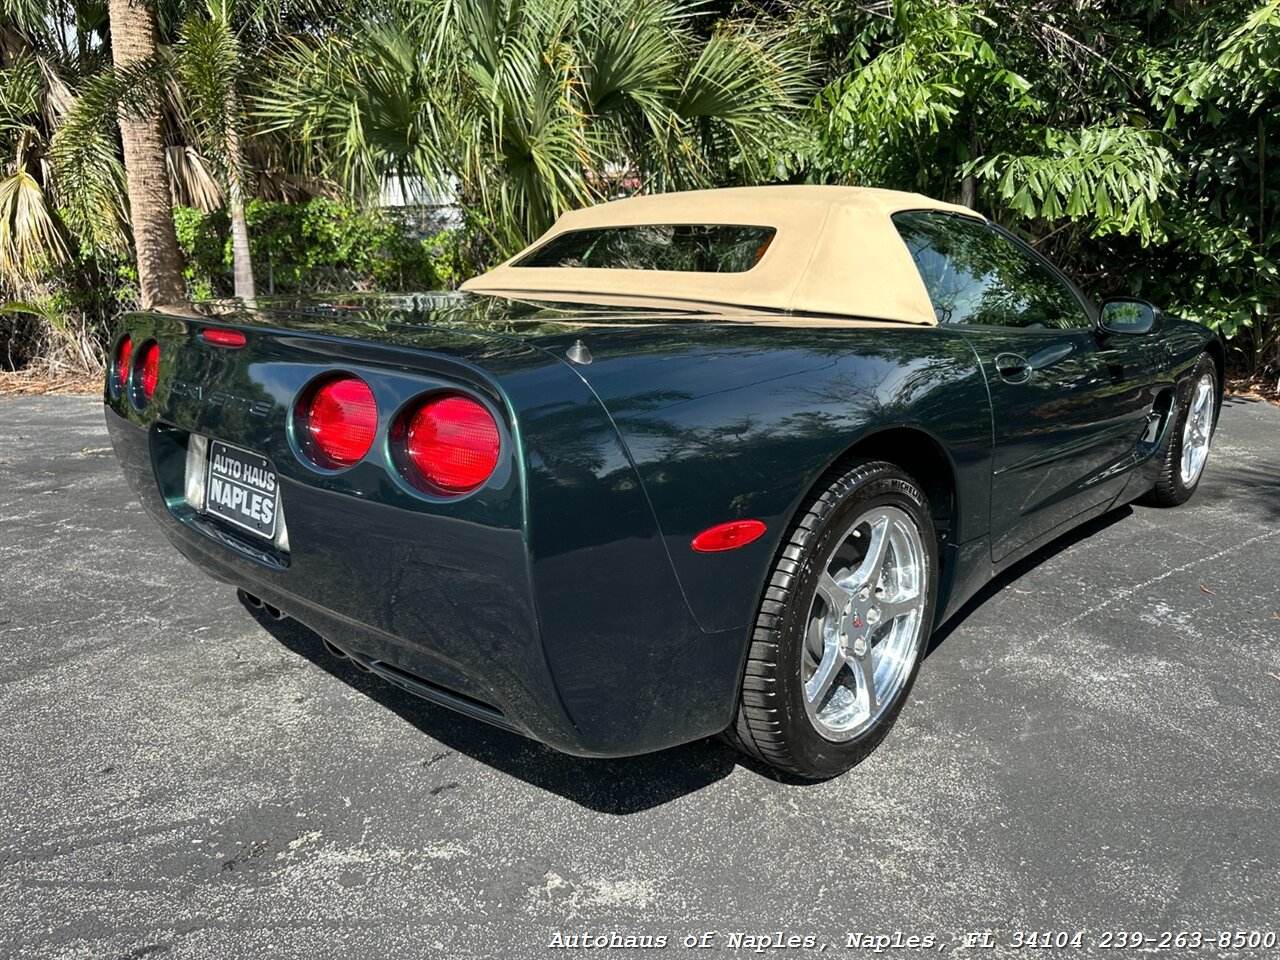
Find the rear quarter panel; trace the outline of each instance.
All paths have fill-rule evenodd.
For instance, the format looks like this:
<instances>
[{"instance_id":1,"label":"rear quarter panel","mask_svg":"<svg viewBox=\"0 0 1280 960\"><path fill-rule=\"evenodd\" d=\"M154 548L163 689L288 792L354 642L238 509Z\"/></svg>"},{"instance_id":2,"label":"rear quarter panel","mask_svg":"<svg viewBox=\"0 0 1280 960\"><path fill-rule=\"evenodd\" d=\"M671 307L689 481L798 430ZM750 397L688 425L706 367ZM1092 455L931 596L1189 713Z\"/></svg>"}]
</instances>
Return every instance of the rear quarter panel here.
<instances>
[{"instance_id":1,"label":"rear quarter panel","mask_svg":"<svg viewBox=\"0 0 1280 960\"><path fill-rule=\"evenodd\" d=\"M987 534L992 428L986 384L972 349L960 336L943 328L806 328L711 323L592 331L582 335L593 361L577 368L609 412L643 485L691 610L704 631L740 629L752 622L772 559L791 520L823 472L860 441L893 427L909 427L930 435L945 452L954 471L957 495L951 541L961 544ZM689 545L695 534L718 522L751 517L766 523L767 535L750 545L723 553L697 554Z\"/></svg>"}]
</instances>

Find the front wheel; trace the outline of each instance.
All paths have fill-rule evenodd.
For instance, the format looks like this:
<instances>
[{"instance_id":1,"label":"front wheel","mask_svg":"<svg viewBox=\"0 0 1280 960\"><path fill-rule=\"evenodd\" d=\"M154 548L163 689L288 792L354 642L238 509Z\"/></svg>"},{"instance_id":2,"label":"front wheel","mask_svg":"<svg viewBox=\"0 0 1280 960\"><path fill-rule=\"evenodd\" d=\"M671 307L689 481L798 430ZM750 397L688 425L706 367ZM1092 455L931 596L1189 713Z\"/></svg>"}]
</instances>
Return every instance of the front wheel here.
<instances>
[{"instance_id":1,"label":"front wheel","mask_svg":"<svg viewBox=\"0 0 1280 960\"><path fill-rule=\"evenodd\" d=\"M866 756L886 736L912 687L932 624L937 582L937 541L926 499L916 482L893 463L866 460L832 473L792 525L774 566L758 614L740 693L736 720L726 735L738 748L779 769L805 778L822 779L842 773Z\"/></svg>"},{"instance_id":2,"label":"front wheel","mask_svg":"<svg viewBox=\"0 0 1280 960\"><path fill-rule=\"evenodd\" d=\"M1190 379L1191 387L1176 405L1176 416L1156 483L1146 500L1157 506L1175 506L1186 502L1198 487L1209 453L1217 409L1217 374L1212 359L1206 354L1201 357L1193 369Z\"/></svg>"}]
</instances>

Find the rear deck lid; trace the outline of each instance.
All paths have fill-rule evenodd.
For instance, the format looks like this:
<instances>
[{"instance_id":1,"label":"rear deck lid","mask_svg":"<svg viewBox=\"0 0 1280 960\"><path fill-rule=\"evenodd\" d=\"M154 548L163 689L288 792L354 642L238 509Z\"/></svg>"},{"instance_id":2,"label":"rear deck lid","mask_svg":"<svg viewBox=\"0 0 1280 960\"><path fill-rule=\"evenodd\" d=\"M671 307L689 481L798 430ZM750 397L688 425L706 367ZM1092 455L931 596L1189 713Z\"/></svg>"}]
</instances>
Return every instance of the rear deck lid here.
<instances>
[{"instance_id":1,"label":"rear deck lid","mask_svg":"<svg viewBox=\"0 0 1280 960\"><path fill-rule=\"evenodd\" d=\"M214 301L163 308L159 311L197 323L201 320L320 337L333 337L474 358L477 353L504 343L529 343L599 327L647 325L665 323L722 321L727 318L710 310L685 307L672 309L621 304L531 300L448 291L399 295L354 295L313 299L259 298L251 307L239 301Z\"/></svg>"}]
</instances>

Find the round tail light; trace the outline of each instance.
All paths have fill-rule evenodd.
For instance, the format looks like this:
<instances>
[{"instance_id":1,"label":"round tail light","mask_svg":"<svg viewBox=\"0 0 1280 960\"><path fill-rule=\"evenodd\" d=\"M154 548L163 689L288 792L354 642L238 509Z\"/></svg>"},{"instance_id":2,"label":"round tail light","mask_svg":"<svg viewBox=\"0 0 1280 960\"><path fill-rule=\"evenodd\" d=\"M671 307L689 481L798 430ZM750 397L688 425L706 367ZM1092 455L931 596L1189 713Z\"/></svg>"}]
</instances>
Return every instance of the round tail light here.
<instances>
[{"instance_id":1,"label":"round tail light","mask_svg":"<svg viewBox=\"0 0 1280 960\"><path fill-rule=\"evenodd\" d=\"M369 451L375 436L378 416L376 402L371 390L365 382L353 376L343 376L325 381L313 389L298 409L299 439L311 459L319 465L330 469L349 466L361 460Z\"/></svg>"},{"instance_id":2,"label":"round tail light","mask_svg":"<svg viewBox=\"0 0 1280 960\"><path fill-rule=\"evenodd\" d=\"M475 490L489 479L498 465L500 438L497 422L486 407L471 398L456 394L435 395L401 420L399 443L405 459L431 492L449 495L460 495Z\"/></svg>"},{"instance_id":3,"label":"round tail light","mask_svg":"<svg viewBox=\"0 0 1280 960\"><path fill-rule=\"evenodd\" d=\"M159 346L156 342L152 341L144 345L135 362L135 381L143 403L149 402L153 397L158 380L160 356Z\"/></svg>"},{"instance_id":4,"label":"round tail light","mask_svg":"<svg viewBox=\"0 0 1280 960\"><path fill-rule=\"evenodd\" d=\"M115 354L112 372L113 383L115 390L122 390L127 382L129 366L132 350L132 342L130 336L125 336L118 345Z\"/></svg>"}]
</instances>

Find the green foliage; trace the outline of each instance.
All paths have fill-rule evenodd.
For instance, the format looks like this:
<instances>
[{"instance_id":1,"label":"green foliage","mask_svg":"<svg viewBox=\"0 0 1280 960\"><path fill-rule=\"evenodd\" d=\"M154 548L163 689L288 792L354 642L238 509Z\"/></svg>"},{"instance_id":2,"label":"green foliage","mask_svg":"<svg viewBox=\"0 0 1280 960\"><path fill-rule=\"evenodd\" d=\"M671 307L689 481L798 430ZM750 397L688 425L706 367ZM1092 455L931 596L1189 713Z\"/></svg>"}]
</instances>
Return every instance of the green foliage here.
<instances>
[{"instance_id":1,"label":"green foliage","mask_svg":"<svg viewBox=\"0 0 1280 960\"><path fill-rule=\"evenodd\" d=\"M0 272L19 285L65 261L68 255L67 243L60 227L47 203L46 195L40 183L26 171L20 169L0 179Z\"/></svg>"},{"instance_id":2,"label":"green foliage","mask_svg":"<svg viewBox=\"0 0 1280 960\"><path fill-rule=\"evenodd\" d=\"M0 150L6 161L0 171L0 284L23 292L44 272L66 261L69 251L66 236L55 214L40 162L47 141L48 127L42 115L42 95L44 87L39 60L32 53L22 52L6 66L0 66Z\"/></svg>"},{"instance_id":3,"label":"green foliage","mask_svg":"<svg viewBox=\"0 0 1280 960\"><path fill-rule=\"evenodd\" d=\"M1094 126L1070 132L1046 128L1040 151L1019 155L996 153L962 166L961 173L993 185L999 202L1015 215L1031 221L1087 221L1091 235L1097 238L1110 233L1135 234L1146 244L1165 240L1161 201L1171 193L1179 169L1159 132L1128 126Z\"/></svg>"},{"instance_id":4,"label":"green foliage","mask_svg":"<svg viewBox=\"0 0 1280 960\"><path fill-rule=\"evenodd\" d=\"M258 114L268 129L296 136L350 192L371 194L387 174L416 174L438 189L458 184L465 204L479 210L497 254L510 253L546 228L560 212L642 186L653 191L775 176L778 144L794 138L797 103L808 87L804 61L786 29L739 21L722 21L706 36L695 30L696 5L677 0L424 0L401 8L394 4L327 37L299 39L282 55L258 95Z\"/></svg>"},{"instance_id":5,"label":"green foliage","mask_svg":"<svg viewBox=\"0 0 1280 960\"><path fill-rule=\"evenodd\" d=\"M848 1L813 7L816 39L828 62L828 81L807 117L812 135L798 158L808 178L911 189L971 205L1027 236L1100 296L1125 292L1152 298L1169 310L1210 323L1229 337L1239 372L1280 377L1280 217L1280 137L1266 135L1268 123L1280 107L1280 0L1230 0L1208 5L1095 4L1026 5L1010 0L894 0L889 18L877 7Z\"/></svg>"},{"instance_id":6,"label":"green foliage","mask_svg":"<svg viewBox=\"0 0 1280 960\"><path fill-rule=\"evenodd\" d=\"M871 20L858 34L850 71L836 78L824 89L818 105L818 118L825 121L824 149L818 158L820 168L853 180L882 179L888 168L917 165L926 156L949 163L952 169L969 156L963 135L966 129L977 130L977 115L989 118L1034 111L1042 106L1030 93L1030 82L1006 66L983 34L996 26L978 6L899 0L892 21ZM927 186L930 173L921 168L916 185Z\"/></svg>"},{"instance_id":7,"label":"green foliage","mask_svg":"<svg viewBox=\"0 0 1280 960\"><path fill-rule=\"evenodd\" d=\"M300 205L254 200L247 205L246 216L262 293L297 294L351 290L428 290L439 285L434 266L436 255L432 242L409 239L402 225L381 212L362 210L323 198L316 198ZM205 214L182 206L175 211L175 222L180 246L187 260L186 275L191 295L197 299L230 295L232 254L226 213Z\"/></svg>"},{"instance_id":8,"label":"green foliage","mask_svg":"<svg viewBox=\"0 0 1280 960\"><path fill-rule=\"evenodd\" d=\"M184 110L190 129L208 157L224 170L238 162L235 140L242 119L237 87L241 79L241 47L230 23L223 17L192 16L182 23L176 48L175 75L182 91ZM236 176L243 176L243 171L236 170Z\"/></svg>"},{"instance_id":9,"label":"green foliage","mask_svg":"<svg viewBox=\"0 0 1280 960\"><path fill-rule=\"evenodd\" d=\"M120 77L113 71L105 70L86 79L67 113L51 138L50 160L56 179L60 213L85 250L105 256L117 255L128 250L128 223L124 165L118 153L114 117L123 98L122 86L140 81L138 76Z\"/></svg>"},{"instance_id":10,"label":"green foliage","mask_svg":"<svg viewBox=\"0 0 1280 960\"><path fill-rule=\"evenodd\" d=\"M472 216L464 226L444 229L422 240L422 245L432 256L432 266L439 288L454 289L466 280L484 271L490 261L491 251L484 239L490 234L486 226L474 224Z\"/></svg>"},{"instance_id":11,"label":"green foliage","mask_svg":"<svg viewBox=\"0 0 1280 960\"><path fill-rule=\"evenodd\" d=\"M0 346L19 361L39 353L89 367L105 324L137 295L116 112L162 104L178 230L192 296L224 296L232 292L226 204L243 195L259 293L453 286L520 246L566 209L628 193L795 179L909 189L969 204L1026 236L1098 296L1130 292L1221 329L1240 373L1280 377L1280 134L1280 0L1155 4L1147 0L1029 4L1016 0L793 0L783 4L706 5L688 0L391 0L322 6L310 0L187 0L157 5L161 53L120 73L111 68L101 0L25 0L0 6L0 301L23 304L0 310ZM393 216L363 209L390 175L460 195L463 227L416 241Z\"/></svg>"},{"instance_id":12,"label":"green foliage","mask_svg":"<svg viewBox=\"0 0 1280 960\"><path fill-rule=\"evenodd\" d=\"M1179 60L1167 70L1177 81L1158 91L1158 104L1166 109L1166 126L1183 136L1187 174L1170 216L1171 251L1166 261L1169 271L1152 277L1154 291L1180 305L1182 311L1222 330L1244 371L1274 378L1280 375L1280 271L1280 138L1268 135L1268 125L1280 106L1280 0L1269 0L1252 7L1237 3L1226 5L1237 19L1207 18L1198 25Z\"/></svg>"}]
</instances>

